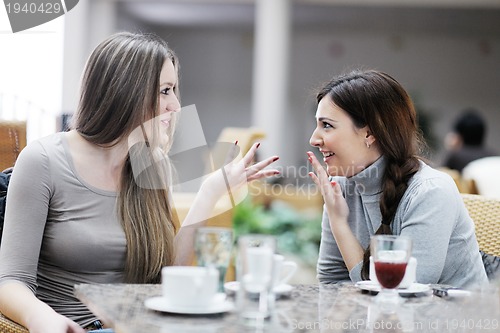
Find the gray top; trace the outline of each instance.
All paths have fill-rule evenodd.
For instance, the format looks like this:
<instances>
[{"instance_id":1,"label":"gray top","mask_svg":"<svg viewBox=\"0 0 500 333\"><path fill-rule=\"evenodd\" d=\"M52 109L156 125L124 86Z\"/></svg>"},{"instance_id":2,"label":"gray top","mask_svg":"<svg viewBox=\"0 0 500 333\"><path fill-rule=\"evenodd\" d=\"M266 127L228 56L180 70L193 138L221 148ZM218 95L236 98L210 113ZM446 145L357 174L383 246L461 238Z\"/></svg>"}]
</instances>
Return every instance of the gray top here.
<instances>
[{"instance_id":1,"label":"gray top","mask_svg":"<svg viewBox=\"0 0 500 333\"><path fill-rule=\"evenodd\" d=\"M393 234L407 236L413 240L413 255L417 260L416 280L420 283L432 283L447 284L459 287L465 287L488 282L480 255L473 222L469 216L462 199L452 179L447 175L428 166L421 161L421 168L412 178L396 212L392 226ZM350 210L348 224L363 248L367 248L370 240L381 224L381 215L379 204L381 193L381 182L386 163L382 157L366 169L351 178L338 177L334 179L340 184ZM357 281L361 280L361 261L349 273L332 234L328 218L325 211L322 223L322 233L317 271L320 282L331 283L348 280Z\"/></svg>"},{"instance_id":2,"label":"gray top","mask_svg":"<svg viewBox=\"0 0 500 333\"><path fill-rule=\"evenodd\" d=\"M122 283L126 251L126 242L124 233L116 213L116 193L100 190L85 183L76 173L64 133L58 133L29 144L20 154L13 172L8 191L5 221L0 253L0 283L9 280L17 280L29 287L39 299L45 302L58 312L85 326L95 320L95 316L79 301L74 297L73 285L79 283Z\"/></svg>"}]
</instances>

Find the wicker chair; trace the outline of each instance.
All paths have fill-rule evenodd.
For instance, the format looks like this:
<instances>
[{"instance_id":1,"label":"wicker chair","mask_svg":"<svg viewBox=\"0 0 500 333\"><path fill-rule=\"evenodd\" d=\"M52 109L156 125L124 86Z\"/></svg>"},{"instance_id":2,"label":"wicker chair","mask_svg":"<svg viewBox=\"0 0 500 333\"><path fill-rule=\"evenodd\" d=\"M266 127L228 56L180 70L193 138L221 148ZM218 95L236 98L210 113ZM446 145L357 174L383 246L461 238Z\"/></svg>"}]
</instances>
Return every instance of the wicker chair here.
<instances>
[{"instance_id":1,"label":"wicker chair","mask_svg":"<svg viewBox=\"0 0 500 333\"><path fill-rule=\"evenodd\" d=\"M3 333L29 333L27 329L24 327L12 321L4 316L0 313L0 332Z\"/></svg>"},{"instance_id":2,"label":"wicker chair","mask_svg":"<svg viewBox=\"0 0 500 333\"><path fill-rule=\"evenodd\" d=\"M22 121L2 121L0 123L0 171L13 166L20 152L26 145L26 122ZM0 313L0 333L28 333L28 330L24 327L10 320Z\"/></svg>"},{"instance_id":3,"label":"wicker chair","mask_svg":"<svg viewBox=\"0 0 500 333\"><path fill-rule=\"evenodd\" d=\"M462 194L462 197L471 217L475 224L476 235L479 245L480 250L484 251L485 253L499 257L500 255L500 200L498 199L485 197L480 195L466 194Z\"/></svg>"},{"instance_id":4,"label":"wicker chair","mask_svg":"<svg viewBox=\"0 0 500 333\"><path fill-rule=\"evenodd\" d=\"M20 152L26 145L26 121L10 121L0 120L0 171L13 166Z\"/></svg>"}]
</instances>

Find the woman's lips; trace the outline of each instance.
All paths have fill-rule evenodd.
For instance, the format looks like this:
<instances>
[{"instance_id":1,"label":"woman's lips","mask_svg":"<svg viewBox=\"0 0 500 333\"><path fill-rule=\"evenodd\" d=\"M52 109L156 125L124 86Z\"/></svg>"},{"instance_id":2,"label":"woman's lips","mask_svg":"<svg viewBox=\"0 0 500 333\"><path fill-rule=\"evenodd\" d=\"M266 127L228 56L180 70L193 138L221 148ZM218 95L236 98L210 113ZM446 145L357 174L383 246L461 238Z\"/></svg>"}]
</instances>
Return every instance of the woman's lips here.
<instances>
[{"instance_id":1,"label":"woman's lips","mask_svg":"<svg viewBox=\"0 0 500 333\"><path fill-rule=\"evenodd\" d=\"M324 156L323 161L326 163L334 157L336 155L333 153L329 153L331 154L323 155L323 158Z\"/></svg>"}]
</instances>

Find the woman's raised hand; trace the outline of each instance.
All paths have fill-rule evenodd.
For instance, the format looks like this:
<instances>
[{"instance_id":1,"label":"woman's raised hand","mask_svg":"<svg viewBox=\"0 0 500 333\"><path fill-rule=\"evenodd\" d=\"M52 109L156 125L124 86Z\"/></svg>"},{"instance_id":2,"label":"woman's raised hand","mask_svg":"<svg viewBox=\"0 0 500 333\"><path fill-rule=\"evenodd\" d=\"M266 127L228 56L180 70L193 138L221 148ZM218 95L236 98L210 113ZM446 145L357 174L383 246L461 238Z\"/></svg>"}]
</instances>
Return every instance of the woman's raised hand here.
<instances>
[{"instance_id":1,"label":"woman's raised hand","mask_svg":"<svg viewBox=\"0 0 500 333\"><path fill-rule=\"evenodd\" d=\"M242 158L238 158L238 148L235 142L234 148L227 155L225 166L215 172L204 182L203 187L217 198L225 194L229 191L235 191L250 181L277 175L281 173L276 169L264 169L280 158L277 156L271 156L257 163L253 163L256 152L261 143L255 143L246 154Z\"/></svg>"},{"instance_id":2,"label":"woman's raised hand","mask_svg":"<svg viewBox=\"0 0 500 333\"><path fill-rule=\"evenodd\" d=\"M349 213L349 209L343 195L339 184L329 180L329 175L313 153L309 151L307 153L309 162L310 162L315 172L310 172L309 175L314 182L318 187L322 195L331 221L335 220L339 218L343 219L347 219Z\"/></svg>"},{"instance_id":3,"label":"woman's raised hand","mask_svg":"<svg viewBox=\"0 0 500 333\"><path fill-rule=\"evenodd\" d=\"M250 181L267 177L278 175L280 172L275 169L269 169L263 170L268 166L278 160L280 158L277 156L273 156L254 164L253 163L256 152L260 145L260 143L255 143L243 158L238 162L234 161L227 164L225 168L228 175L234 173L235 175L244 173L246 177L246 181Z\"/></svg>"}]
</instances>

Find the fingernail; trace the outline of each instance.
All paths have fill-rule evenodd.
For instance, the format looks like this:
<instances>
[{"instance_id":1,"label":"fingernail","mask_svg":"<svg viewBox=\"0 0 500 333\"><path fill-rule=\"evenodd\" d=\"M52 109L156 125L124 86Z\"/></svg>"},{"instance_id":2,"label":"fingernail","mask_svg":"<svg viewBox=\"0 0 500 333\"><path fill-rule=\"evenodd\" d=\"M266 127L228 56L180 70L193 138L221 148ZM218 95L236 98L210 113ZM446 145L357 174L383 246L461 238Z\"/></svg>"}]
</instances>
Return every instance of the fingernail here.
<instances>
[{"instance_id":1,"label":"fingernail","mask_svg":"<svg viewBox=\"0 0 500 333\"><path fill-rule=\"evenodd\" d=\"M278 157L274 157L273 160L274 163L276 161L280 158Z\"/></svg>"},{"instance_id":2,"label":"fingernail","mask_svg":"<svg viewBox=\"0 0 500 333\"><path fill-rule=\"evenodd\" d=\"M335 181L331 181L331 185L334 186L336 185L336 182Z\"/></svg>"},{"instance_id":3,"label":"fingernail","mask_svg":"<svg viewBox=\"0 0 500 333\"><path fill-rule=\"evenodd\" d=\"M276 175L280 174L280 171L275 171L274 174Z\"/></svg>"},{"instance_id":4,"label":"fingernail","mask_svg":"<svg viewBox=\"0 0 500 333\"><path fill-rule=\"evenodd\" d=\"M234 144L237 145L238 144L238 140L236 140Z\"/></svg>"},{"instance_id":5,"label":"fingernail","mask_svg":"<svg viewBox=\"0 0 500 333\"><path fill-rule=\"evenodd\" d=\"M308 158L309 162L313 163L312 162L312 159L309 155Z\"/></svg>"},{"instance_id":6,"label":"fingernail","mask_svg":"<svg viewBox=\"0 0 500 333\"><path fill-rule=\"evenodd\" d=\"M261 143L259 142L256 147L256 148L260 148L259 147Z\"/></svg>"}]
</instances>

